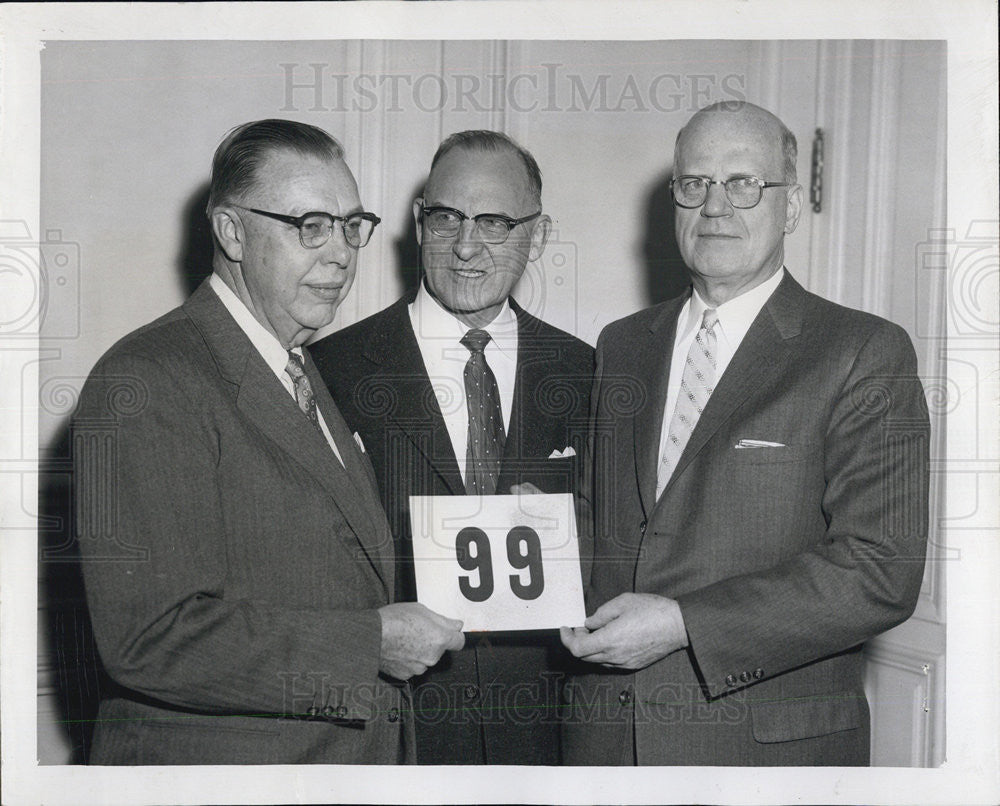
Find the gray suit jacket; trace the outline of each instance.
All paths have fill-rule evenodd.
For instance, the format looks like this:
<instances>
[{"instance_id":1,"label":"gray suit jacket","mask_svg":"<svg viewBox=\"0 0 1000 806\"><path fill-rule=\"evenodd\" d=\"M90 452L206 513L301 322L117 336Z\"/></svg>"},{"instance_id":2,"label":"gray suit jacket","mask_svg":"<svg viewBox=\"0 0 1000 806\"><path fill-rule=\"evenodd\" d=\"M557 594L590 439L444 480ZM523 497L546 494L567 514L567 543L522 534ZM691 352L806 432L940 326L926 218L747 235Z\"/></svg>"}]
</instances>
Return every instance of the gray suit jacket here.
<instances>
[{"instance_id":1,"label":"gray suit jacket","mask_svg":"<svg viewBox=\"0 0 1000 806\"><path fill-rule=\"evenodd\" d=\"M392 542L371 467L359 450L310 360L305 363L320 407L344 458L344 468L206 283L181 307L119 341L98 363L84 387L73 425L79 539L88 601L101 660L117 686L101 703L90 762L100 764L391 763L413 759L407 688L382 679L378 673L381 627L377 608L392 601L394 588Z\"/></svg>"},{"instance_id":2,"label":"gray suit jacket","mask_svg":"<svg viewBox=\"0 0 1000 806\"><path fill-rule=\"evenodd\" d=\"M682 297L608 325L599 341L594 406L593 545L585 562L588 613L623 591L649 592L678 599L691 645L635 673L617 673L589 666L567 688L564 752L568 763L694 765L868 764L870 719L862 685L862 642L908 618L915 605L922 577L927 524L928 418L912 346L903 330L879 318L830 303L806 291L787 275L756 319L719 382L661 498L655 501L657 455L671 351ZM743 439L779 442L784 447L736 448Z\"/></svg>"}]
</instances>

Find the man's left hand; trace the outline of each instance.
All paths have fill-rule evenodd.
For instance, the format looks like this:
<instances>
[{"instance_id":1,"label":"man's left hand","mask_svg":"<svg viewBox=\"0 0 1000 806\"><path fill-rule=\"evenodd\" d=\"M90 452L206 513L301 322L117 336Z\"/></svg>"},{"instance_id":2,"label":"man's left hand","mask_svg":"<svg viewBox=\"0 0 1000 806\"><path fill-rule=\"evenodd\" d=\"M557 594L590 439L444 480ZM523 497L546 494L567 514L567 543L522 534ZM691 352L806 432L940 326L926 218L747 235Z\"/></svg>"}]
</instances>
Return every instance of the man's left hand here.
<instances>
[{"instance_id":1,"label":"man's left hand","mask_svg":"<svg viewBox=\"0 0 1000 806\"><path fill-rule=\"evenodd\" d=\"M688 644L687 636L679 605L675 600L653 594L623 593L603 605L587 619L583 628L560 628L561 641L573 655L586 661L620 669L635 670L643 668Z\"/></svg>"}]
</instances>

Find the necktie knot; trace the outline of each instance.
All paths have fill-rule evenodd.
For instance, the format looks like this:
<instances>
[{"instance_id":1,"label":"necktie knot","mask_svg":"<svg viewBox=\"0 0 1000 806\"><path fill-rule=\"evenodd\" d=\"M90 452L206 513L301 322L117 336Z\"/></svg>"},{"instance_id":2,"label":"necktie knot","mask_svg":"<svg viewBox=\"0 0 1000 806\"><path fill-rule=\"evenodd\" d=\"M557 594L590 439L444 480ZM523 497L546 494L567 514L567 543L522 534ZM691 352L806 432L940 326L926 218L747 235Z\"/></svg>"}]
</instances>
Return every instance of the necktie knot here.
<instances>
[{"instance_id":1,"label":"necktie knot","mask_svg":"<svg viewBox=\"0 0 1000 806\"><path fill-rule=\"evenodd\" d=\"M702 329L712 331L719 320L717 309L706 309L703 314Z\"/></svg>"},{"instance_id":2,"label":"necktie knot","mask_svg":"<svg viewBox=\"0 0 1000 806\"><path fill-rule=\"evenodd\" d=\"M472 354L484 354L484 351L491 338L490 334L486 331L481 329L470 329L460 341Z\"/></svg>"},{"instance_id":3,"label":"necktie knot","mask_svg":"<svg viewBox=\"0 0 1000 806\"><path fill-rule=\"evenodd\" d=\"M301 357L289 349L288 354L289 360L285 370L294 382L304 375L304 364Z\"/></svg>"}]
</instances>

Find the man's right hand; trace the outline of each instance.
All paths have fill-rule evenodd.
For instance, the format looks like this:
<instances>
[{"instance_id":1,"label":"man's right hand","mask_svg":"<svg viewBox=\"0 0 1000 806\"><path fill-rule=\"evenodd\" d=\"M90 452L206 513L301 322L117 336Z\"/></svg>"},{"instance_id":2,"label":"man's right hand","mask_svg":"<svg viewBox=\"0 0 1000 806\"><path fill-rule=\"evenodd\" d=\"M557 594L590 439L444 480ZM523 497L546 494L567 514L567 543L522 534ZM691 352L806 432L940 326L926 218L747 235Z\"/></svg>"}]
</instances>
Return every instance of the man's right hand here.
<instances>
[{"instance_id":1,"label":"man's right hand","mask_svg":"<svg viewBox=\"0 0 1000 806\"><path fill-rule=\"evenodd\" d=\"M400 680L406 680L415 675L419 675L438 662L445 651L461 649L464 645L463 622L442 616L419 603L407 602L387 605L378 609L382 624L380 672Z\"/></svg>"}]
</instances>

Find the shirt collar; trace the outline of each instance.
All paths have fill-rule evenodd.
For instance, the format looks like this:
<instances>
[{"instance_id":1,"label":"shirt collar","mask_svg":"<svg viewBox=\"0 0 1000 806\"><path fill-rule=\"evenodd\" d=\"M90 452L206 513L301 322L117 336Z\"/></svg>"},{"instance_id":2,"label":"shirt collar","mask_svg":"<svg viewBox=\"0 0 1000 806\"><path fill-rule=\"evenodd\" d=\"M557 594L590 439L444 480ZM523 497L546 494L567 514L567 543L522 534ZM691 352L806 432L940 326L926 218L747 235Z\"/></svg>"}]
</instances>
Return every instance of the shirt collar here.
<instances>
[{"instance_id":1,"label":"shirt collar","mask_svg":"<svg viewBox=\"0 0 1000 806\"><path fill-rule=\"evenodd\" d=\"M721 331L730 343L739 344L760 312L783 278L785 271L783 267L765 281L721 305L716 307ZM704 312L709 307L697 292L693 289L687 322L684 333L700 328Z\"/></svg>"},{"instance_id":2,"label":"shirt collar","mask_svg":"<svg viewBox=\"0 0 1000 806\"><path fill-rule=\"evenodd\" d=\"M218 274L213 273L209 280L210 285L226 308L274 373L279 379L283 376L289 360L288 353L277 338L271 333L257 320L246 306ZM301 357L303 352L300 347L292 350Z\"/></svg>"},{"instance_id":3,"label":"shirt collar","mask_svg":"<svg viewBox=\"0 0 1000 806\"><path fill-rule=\"evenodd\" d=\"M414 321L418 328L420 337L428 339L439 339L452 343L460 341L471 328L442 306L428 291L424 282L421 282L412 306ZM509 299L504 301L501 309L495 318L488 324L481 328L489 333L493 343L506 355L515 355L517 347L517 317L510 305Z\"/></svg>"}]
</instances>

